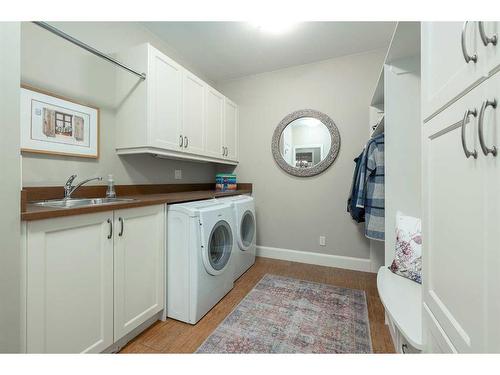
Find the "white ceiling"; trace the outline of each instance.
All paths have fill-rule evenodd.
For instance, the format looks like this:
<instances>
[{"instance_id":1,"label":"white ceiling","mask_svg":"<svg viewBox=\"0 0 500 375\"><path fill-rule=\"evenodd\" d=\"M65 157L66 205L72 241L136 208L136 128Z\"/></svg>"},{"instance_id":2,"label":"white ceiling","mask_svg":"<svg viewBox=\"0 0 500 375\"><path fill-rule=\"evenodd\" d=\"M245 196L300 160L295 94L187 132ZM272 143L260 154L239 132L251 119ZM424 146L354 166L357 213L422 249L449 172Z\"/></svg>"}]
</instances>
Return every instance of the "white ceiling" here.
<instances>
[{"instance_id":1,"label":"white ceiling","mask_svg":"<svg viewBox=\"0 0 500 375\"><path fill-rule=\"evenodd\" d=\"M208 78L216 82L322 60L382 48L387 48L395 26L395 22L303 22L296 25L290 30L281 34L269 34L248 22L144 22L146 27L161 38Z\"/></svg>"}]
</instances>

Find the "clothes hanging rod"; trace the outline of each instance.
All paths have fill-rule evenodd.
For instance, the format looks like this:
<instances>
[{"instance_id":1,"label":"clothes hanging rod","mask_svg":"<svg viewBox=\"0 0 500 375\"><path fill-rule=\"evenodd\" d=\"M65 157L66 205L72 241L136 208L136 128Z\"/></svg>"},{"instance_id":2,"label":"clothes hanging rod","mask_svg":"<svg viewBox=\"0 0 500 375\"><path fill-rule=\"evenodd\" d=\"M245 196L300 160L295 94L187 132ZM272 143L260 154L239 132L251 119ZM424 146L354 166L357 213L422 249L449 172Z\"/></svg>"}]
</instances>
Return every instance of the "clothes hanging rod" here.
<instances>
[{"instance_id":1,"label":"clothes hanging rod","mask_svg":"<svg viewBox=\"0 0 500 375\"><path fill-rule=\"evenodd\" d=\"M142 80L146 79L146 73L141 73L135 70L115 59L86 44L75 38L56 28L45 22L33 21L33 23L42 28L74 44L79 47L84 49L89 52L109 62L114 64L131 73L137 76Z\"/></svg>"}]
</instances>

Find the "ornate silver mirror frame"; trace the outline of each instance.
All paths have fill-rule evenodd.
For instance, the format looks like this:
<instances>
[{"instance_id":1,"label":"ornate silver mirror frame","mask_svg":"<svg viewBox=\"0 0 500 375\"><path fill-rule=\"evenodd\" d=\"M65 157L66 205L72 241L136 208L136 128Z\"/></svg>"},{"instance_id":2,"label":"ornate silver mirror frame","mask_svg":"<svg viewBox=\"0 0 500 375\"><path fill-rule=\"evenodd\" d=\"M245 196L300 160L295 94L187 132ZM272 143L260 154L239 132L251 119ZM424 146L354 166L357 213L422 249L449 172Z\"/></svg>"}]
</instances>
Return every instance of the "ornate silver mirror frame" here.
<instances>
[{"instance_id":1,"label":"ornate silver mirror frame","mask_svg":"<svg viewBox=\"0 0 500 375\"><path fill-rule=\"evenodd\" d=\"M272 154L277 164L286 172L294 176L303 177L313 176L321 173L328 169L335 160L338 155L340 148L340 134L337 127L331 118L322 112L310 109L304 109L293 112L284 117L275 129L272 140ZM289 165L284 159L280 152L280 137L285 128L293 121L304 117L312 117L322 122L327 128L331 137L331 146L328 154L322 161L310 168L300 168Z\"/></svg>"}]
</instances>

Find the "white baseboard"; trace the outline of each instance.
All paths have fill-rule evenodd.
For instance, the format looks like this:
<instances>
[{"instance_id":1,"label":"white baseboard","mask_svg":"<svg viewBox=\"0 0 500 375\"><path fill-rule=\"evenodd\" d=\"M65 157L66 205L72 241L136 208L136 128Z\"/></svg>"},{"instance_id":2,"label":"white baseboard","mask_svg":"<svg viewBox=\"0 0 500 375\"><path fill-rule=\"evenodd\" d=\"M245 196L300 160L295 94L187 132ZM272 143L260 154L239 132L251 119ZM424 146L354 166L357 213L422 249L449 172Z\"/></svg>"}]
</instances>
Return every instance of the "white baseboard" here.
<instances>
[{"instance_id":1,"label":"white baseboard","mask_svg":"<svg viewBox=\"0 0 500 375\"><path fill-rule=\"evenodd\" d=\"M366 259L334 255L287 249L261 246L256 246L256 255L262 257L296 262L310 264L333 267L366 272L372 272L370 259Z\"/></svg>"}]
</instances>

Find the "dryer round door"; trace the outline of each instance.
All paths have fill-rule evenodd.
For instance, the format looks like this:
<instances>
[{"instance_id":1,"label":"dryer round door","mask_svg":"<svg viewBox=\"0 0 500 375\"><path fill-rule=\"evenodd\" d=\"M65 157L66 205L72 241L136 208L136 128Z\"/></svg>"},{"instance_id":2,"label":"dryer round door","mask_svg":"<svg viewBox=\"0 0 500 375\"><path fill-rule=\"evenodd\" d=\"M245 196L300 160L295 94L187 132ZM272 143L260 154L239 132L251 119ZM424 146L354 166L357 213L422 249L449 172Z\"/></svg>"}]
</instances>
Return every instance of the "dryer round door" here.
<instances>
[{"instance_id":1,"label":"dryer round door","mask_svg":"<svg viewBox=\"0 0 500 375\"><path fill-rule=\"evenodd\" d=\"M204 265L208 273L215 275L221 274L225 269L228 266L233 246L233 238L231 228L228 222L224 220L220 220L213 226L205 248L203 250L203 257Z\"/></svg>"},{"instance_id":2,"label":"dryer round door","mask_svg":"<svg viewBox=\"0 0 500 375\"><path fill-rule=\"evenodd\" d=\"M255 239L256 227L255 218L253 212L247 209L243 214L240 221L239 234L238 240L240 249L246 250L253 244Z\"/></svg>"}]
</instances>

